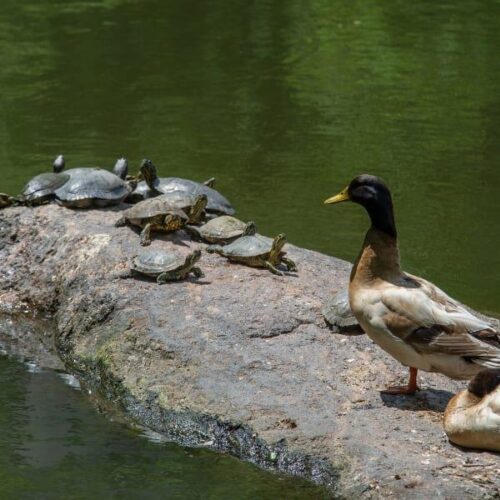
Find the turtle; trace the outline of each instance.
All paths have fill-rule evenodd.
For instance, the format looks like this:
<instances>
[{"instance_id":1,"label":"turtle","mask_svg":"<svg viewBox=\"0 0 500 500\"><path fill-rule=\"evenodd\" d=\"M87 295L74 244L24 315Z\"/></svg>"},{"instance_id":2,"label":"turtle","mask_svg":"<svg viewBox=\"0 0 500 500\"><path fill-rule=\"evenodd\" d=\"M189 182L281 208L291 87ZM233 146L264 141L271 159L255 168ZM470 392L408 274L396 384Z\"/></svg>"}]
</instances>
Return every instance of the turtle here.
<instances>
[{"instance_id":1,"label":"turtle","mask_svg":"<svg viewBox=\"0 0 500 500\"><path fill-rule=\"evenodd\" d=\"M126 180L128 177L128 162L126 158L123 157L118 159L117 160L112 170L114 174L121 178L122 180Z\"/></svg>"},{"instance_id":2,"label":"turtle","mask_svg":"<svg viewBox=\"0 0 500 500\"><path fill-rule=\"evenodd\" d=\"M227 258L231 261L245 264L254 267L262 267L277 275L283 275L284 273L275 267L283 262L289 271L297 271L296 264L290 259L286 257L282 249L286 242L286 235L281 233L272 240L257 234L248 236L242 236L226 246L214 245L208 246L206 250L210 253L217 253Z\"/></svg>"},{"instance_id":3,"label":"turtle","mask_svg":"<svg viewBox=\"0 0 500 500\"><path fill-rule=\"evenodd\" d=\"M255 235L256 229L255 223L251 221L246 224L240 220L234 217L226 215L222 215L212 219L200 227L192 226L186 226L186 229L194 238L203 240L212 243L220 243L224 244L229 243L242 236L246 236Z\"/></svg>"},{"instance_id":4,"label":"turtle","mask_svg":"<svg viewBox=\"0 0 500 500\"><path fill-rule=\"evenodd\" d=\"M53 163L53 171L40 174L32 178L24 187L20 195L12 199L17 203L33 206L46 203L54 199L54 192L68 181L69 177L66 173L62 173L65 167L65 160L63 155L58 155Z\"/></svg>"},{"instance_id":5,"label":"turtle","mask_svg":"<svg viewBox=\"0 0 500 500\"><path fill-rule=\"evenodd\" d=\"M352 312L350 307L347 287L334 294L328 301L327 301L322 310L322 314L329 326L335 330L344 333L363 333L362 329Z\"/></svg>"},{"instance_id":6,"label":"turtle","mask_svg":"<svg viewBox=\"0 0 500 500\"><path fill-rule=\"evenodd\" d=\"M32 178L24 187L20 195L16 199L18 203L31 206L43 204L53 200L55 197L55 191L61 188L71 177L65 172L58 173L52 172L40 174Z\"/></svg>"},{"instance_id":7,"label":"turtle","mask_svg":"<svg viewBox=\"0 0 500 500\"><path fill-rule=\"evenodd\" d=\"M112 172L96 167L81 167L68 170L58 175L66 175L70 177L64 184L55 190L56 201L60 204L67 207L74 208L102 207L119 204L128 196L135 186L134 182L126 182Z\"/></svg>"},{"instance_id":8,"label":"turtle","mask_svg":"<svg viewBox=\"0 0 500 500\"><path fill-rule=\"evenodd\" d=\"M173 191L159 196L157 197L166 201L164 202L170 204L171 208L183 210L188 216L189 218L188 224L199 224L202 220L205 214L205 210L207 203L207 197L204 193L196 196L191 195L187 192L183 191Z\"/></svg>"},{"instance_id":9,"label":"turtle","mask_svg":"<svg viewBox=\"0 0 500 500\"><path fill-rule=\"evenodd\" d=\"M175 191L185 192L193 196L197 196L201 194L206 194L208 201L206 209L209 213L221 215L234 215L235 211L227 199L212 187L214 184L214 179L212 178L203 183L176 177L169 177L161 178L157 176L156 168L150 160L144 159L141 164L140 171L140 176L144 179L138 185L131 197L131 199L142 197L147 198Z\"/></svg>"},{"instance_id":10,"label":"turtle","mask_svg":"<svg viewBox=\"0 0 500 500\"><path fill-rule=\"evenodd\" d=\"M122 274L121 277L126 278L136 274L144 275L156 278L157 284L163 284L169 281L174 281L184 279L191 273L197 278L203 277L204 275L200 268L194 265L201 259L201 250L196 250L184 257L174 252L157 250L152 249L141 253L132 258L130 271Z\"/></svg>"},{"instance_id":11,"label":"turtle","mask_svg":"<svg viewBox=\"0 0 500 500\"><path fill-rule=\"evenodd\" d=\"M142 228L140 239L140 244L147 247L151 242L151 231L172 232L182 228L186 225L189 220L188 215L181 209L172 207L167 197L160 196L158 197L144 200L129 208L123 212L123 216L114 224L117 228L128 224L137 226ZM206 200L200 196L196 201L193 207L193 212L203 211Z\"/></svg>"}]
</instances>

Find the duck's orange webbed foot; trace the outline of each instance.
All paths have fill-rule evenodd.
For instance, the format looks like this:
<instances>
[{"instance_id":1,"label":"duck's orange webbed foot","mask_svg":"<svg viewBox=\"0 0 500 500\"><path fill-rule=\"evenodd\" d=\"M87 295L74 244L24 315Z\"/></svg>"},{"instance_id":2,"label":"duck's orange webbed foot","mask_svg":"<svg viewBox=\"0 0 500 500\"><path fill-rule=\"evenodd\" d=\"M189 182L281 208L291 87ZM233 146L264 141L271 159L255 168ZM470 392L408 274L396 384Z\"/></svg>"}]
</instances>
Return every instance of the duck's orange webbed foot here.
<instances>
[{"instance_id":1,"label":"duck's orange webbed foot","mask_svg":"<svg viewBox=\"0 0 500 500\"><path fill-rule=\"evenodd\" d=\"M420 390L421 389L417 386L413 388L407 385L403 386L391 386L379 392L383 393L381 394L400 395L411 395Z\"/></svg>"},{"instance_id":2,"label":"duck's orange webbed foot","mask_svg":"<svg viewBox=\"0 0 500 500\"><path fill-rule=\"evenodd\" d=\"M411 395L420 390L417 384L417 377L418 369L410 367L410 376L408 385L404 386L391 386L386 389L380 392L384 394L397 395Z\"/></svg>"}]
</instances>

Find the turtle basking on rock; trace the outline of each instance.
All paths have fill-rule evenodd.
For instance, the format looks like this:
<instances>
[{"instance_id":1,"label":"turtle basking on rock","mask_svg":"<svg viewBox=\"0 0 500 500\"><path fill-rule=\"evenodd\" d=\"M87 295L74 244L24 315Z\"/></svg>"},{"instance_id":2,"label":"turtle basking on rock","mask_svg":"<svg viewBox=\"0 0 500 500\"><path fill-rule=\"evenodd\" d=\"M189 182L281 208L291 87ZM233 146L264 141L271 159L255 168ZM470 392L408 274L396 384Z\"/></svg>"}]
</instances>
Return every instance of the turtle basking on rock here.
<instances>
[{"instance_id":1,"label":"turtle basking on rock","mask_svg":"<svg viewBox=\"0 0 500 500\"><path fill-rule=\"evenodd\" d=\"M206 210L210 213L214 214L231 215L235 213L234 209L226 198L217 191L212 188L214 179L210 179L204 184L187 179L172 177L161 178L157 176L156 168L150 160L144 159L140 168L140 176L143 180L138 185L127 201L134 202L143 198L148 198L173 192L183 192L192 196L206 195L208 200Z\"/></svg>"},{"instance_id":2,"label":"turtle basking on rock","mask_svg":"<svg viewBox=\"0 0 500 500\"><path fill-rule=\"evenodd\" d=\"M53 172L48 172L40 174L30 179L24 187L20 195L12 199L15 203L30 206L40 205L54 200L56 190L61 187L69 180L70 176L62 172L65 167L65 160L63 155L59 155L53 162Z\"/></svg>"},{"instance_id":3,"label":"turtle basking on rock","mask_svg":"<svg viewBox=\"0 0 500 500\"><path fill-rule=\"evenodd\" d=\"M137 226L142 228L140 239L141 245L146 246L151 243L151 231L166 232L172 232L182 228L188 223L190 219L186 213L181 209L172 207L168 197L161 196L144 200L131 207L123 212L123 216L114 224L117 228L128 224ZM202 213L206 205L206 197L200 195L194 202L191 216L196 218L198 213Z\"/></svg>"},{"instance_id":4,"label":"turtle basking on rock","mask_svg":"<svg viewBox=\"0 0 500 500\"><path fill-rule=\"evenodd\" d=\"M128 183L113 173L97 167L81 167L68 170L58 175L66 175L70 177L63 185L55 190L56 201L61 205L72 208L79 208L102 207L116 205L120 203L128 196L135 186L134 182Z\"/></svg>"},{"instance_id":5,"label":"turtle basking on rock","mask_svg":"<svg viewBox=\"0 0 500 500\"><path fill-rule=\"evenodd\" d=\"M216 244L227 244L242 236L246 236L255 235L256 231L255 223L251 221L246 224L237 218L228 215L224 215L212 219L200 227L192 226L186 226L186 230L196 239Z\"/></svg>"},{"instance_id":6,"label":"turtle basking on rock","mask_svg":"<svg viewBox=\"0 0 500 500\"><path fill-rule=\"evenodd\" d=\"M200 268L195 265L201 259L201 250L196 250L184 257L174 252L157 250L152 250L143 252L132 259L130 272L121 273L120 277L125 278L138 274L156 278L157 284L163 284L170 281L175 281L184 279L191 273L197 278L203 277L204 275Z\"/></svg>"},{"instance_id":7,"label":"turtle basking on rock","mask_svg":"<svg viewBox=\"0 0 500 500\"><path fill-rule=\"evenodd\" d=\"M348 291L346 287L335 294L327 301L322 310L323 316L330 327L339 332L344 333L364 333L361 327L352 312L349 302Z\"/></svg>"},{"instance_id":8,"label":"turtle basking on rock","mask_svg":"<svg viewBox=\"0 0 500 500\"><path fill-rule=\"evenodd\" d=\"M284 273L276 268L280 263L284 263L289 271L297 271L296 264L290 259L284 256L287 253L282 250L286 242L286 238L285 234L280 234L273 240L257 235L244 236L225 246L214 245L207 247L207 252L212 253L217 253L233 262L245 264L249 266L265 268L271 272L278 275L283 275Z\"/></svg>"}]
</instances>

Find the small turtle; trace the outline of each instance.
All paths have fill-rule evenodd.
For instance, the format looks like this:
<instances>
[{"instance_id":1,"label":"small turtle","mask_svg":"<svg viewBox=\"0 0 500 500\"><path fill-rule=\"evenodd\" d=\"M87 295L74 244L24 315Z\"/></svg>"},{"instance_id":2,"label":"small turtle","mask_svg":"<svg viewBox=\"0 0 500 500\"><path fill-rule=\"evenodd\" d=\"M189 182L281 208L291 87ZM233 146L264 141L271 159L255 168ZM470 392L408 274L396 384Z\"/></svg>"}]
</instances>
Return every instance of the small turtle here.
<instances>
[{"instance_id":1,"label":"small turtle","mask_svg":"<svg viewBox=\"0 0 500 500\"><path fill-rule=\"evenodd\" d=\"M204 275L200 268L194 265L201 259L201 250L196 250L185 257L185 258L174 252L155 250L150 250L141 253L133 258L130 271L121 275L122 278L126 278L132 275L137 274L155 277L158 284L163 284L169 281L174 281L184 279L191 273L197 278L203 277Z\"/></svg>"},{"instance_id":2,"label":"small turtle","mask_svg":"<svg viewBox=\"0 0 500 500\"><path fill-rule=\"evenodd\" d=\"M117 228L128 224L137 226L143 228L140 237L140 244L147 247L151 242L151 231L168 232L173 232L185 226L189 220L188 215L182 210L178 208L173 208L167 197L161 196L144 200L131 207L123 212L123 216L114 224ZM202 212L206 203L206 199L200 196L195 202L193 209L194 214Z\"/></svg>"},{"instance_id":3,"label":"small turtle","mask_svg":"<svg viewBox=\"0 0 500 500\"><path fill-rule=\"evenodd\" d=\"M283 275L283 272L279 271L276 266L283 262L289 271L297 271L296 264L290 259L286 257L282 249L286 242L286 238L285 234L279 234L274 240L258 235L244 236L225 246L214 245L207 247L207 252L212 253L217 253L227 258L231 261L245 264L254 267L262 267L267 269L273 273L279 275Z\"/></svg>"},{"instance_id":4,"label":"small turtle","mask_svg":"<svg viewBox=\"0 0 500 500\"><path fill-rule=\"evenodd\" d=\"M135 185L134 183L128 183L113 173L97 167L92 168L82 167L66 170L62 175L68 175L70 179L55 191L56 202L66 207L75 208L102 207L119 204L129 195Z\"/></svg>"},{"instance_id":5,"label":"small turtle","mask_svg":"<svg viewBox=\"0 0 500 500\"><path fill-rule=\"evenodd\" d=\"M13 199L17 203L31 206L44 204L54 199L55 190L63 186L69 180L69 176L65 173L61 173L65 167L65 161L63 155L59 155L53 162L53 172L43 173L32 178L24 187L20 195Z\"/></svg>"},{"instance_id":6,"label":"small turtle","mask_svg":"<svg viewBox=\"0 0 500 500\"><path fill-rule=\"evenodd\" d=\"M340 332L359 333L364 333L361 327L351 311L347 289L343 289L332 296L330 300L328 300L322 310L323 316L328 324L334 329Z\"/></svg>"},{"instance_id":7,"label":"small turtle","mask_svg":"<svg viewBox=\"0 0 500 500\"><path fill-rule=\"evenodd\" d=\"M40 174L32 178L24 187L21 193L17 198L19 203L31 206L36 205L40 205L52 201L55 197L55 191L63 186L71 177L65 172L59 173L50 172Z\"/></svg>"},{"instance_id":8,"label":"small turtle","mask_svg":"<svg viewBox=\"0 0 500 500\"><path fill-rule=\"evenodd\" d=\"M222 215L233 215L235 211L227 199L212 187L214 182L213 177L205 182L207 183L200 183L187 179L174 177L158 178L156 168L150 160L144 159L140 168L141 175L144 180L140 182L129 199L133 201L134 197L140 196L147 198L176 191L177 192L184 192L192 196L206 195L208 200L206 210L211 213Z\"/></svg>"},{"instance_id":9,"label":"small turtle","mask_svg":"<svg viewBox=\"0 0 500 500\"><path fill-rule=\"evenodd\" d=\"M242 236L246 236L255 235L256 231L255 223L252 221L245 223L234 217L226 215L222 215L210 220L201 227L189 226L185 228L191 235L197 239L201 239L210 243L215 243L224 244L229 243Z\"/></svg>"},{"instance_id":10,"label":"small turtle","mask_svg":"<svg viewBox=\"0 0 500 500\"><path fill-rule=\"evenodd\" d=\"M181 209L189 216L189 224L199 224L202 220L205 214L205 210L207 203L207 196L204 194L193 196L186 192L182 191L174 191L159 196L174 209Z\"/></svg>"}]
</instances>

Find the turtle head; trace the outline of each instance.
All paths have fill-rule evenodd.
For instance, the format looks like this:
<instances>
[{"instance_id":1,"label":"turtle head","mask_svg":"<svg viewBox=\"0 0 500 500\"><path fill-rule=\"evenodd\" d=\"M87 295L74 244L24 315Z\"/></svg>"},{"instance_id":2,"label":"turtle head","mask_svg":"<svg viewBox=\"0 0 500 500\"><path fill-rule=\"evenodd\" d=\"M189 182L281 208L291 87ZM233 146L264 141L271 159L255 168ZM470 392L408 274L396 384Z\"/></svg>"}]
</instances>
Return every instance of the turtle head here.
<instances>
[{"instance_id":1,"label":"turtle head","mask_svg":"<svg viewBox=\"0 0 500 500\"><path fill-rule=\"evenodd\" d=\"M53 172L58 173L62 172L64 170L65 166L65 160L63 155L62 154L57 156L53 163Z\"/></svg>"},{"instance_id":2,"label":"turtle head","mask_svg":"<svg viewBox=\"0 0 500 500\"><path fill-rule=\"evenodd\" d=\"M187 256L185 262L186 265L192 266L197 262L200 260L202 253L201 255L201 250L197 249Z\"/></svg>"},{"instance_id":3,"label":"turtle head","mask_svg":"<svg viewBox=\"0 0 500 500\"><path fill-rule=\"evenodd\" d=\"M0 193L0 208L8 207L9 206L13 204L14 200L14 198L4 193Z\"/></svg>"},{"instance_id":4,"label":"turtle head","mask_svg":"<svg viewBox=\"0 0 500 500\"><path fill-rule=\"evenodd\" d=\"M117 160L113 168L113 173L122 179L125 180L127 176L128 172L128 162L126 158L122 157Z\"/></svg>"},{"instance_id":5,"label":"turtle head","mask_svg":"<svg viewBox=\"0 0 500 500\"><path fill-rule=\"evenodd\" d=\"M286 242L286 236L284 233L280 233L280 234L276 236L273 242L272 249L272 253L277 253L281 252L282 249Z\"/></svg>"},{"instance_id":6,"label":"turtle head","mask_svg":"<svg viewBox=\"0 0 500 500\"><path fill-rule=\"evenodd\" d=\"M255 235L256 233L256 226L254 222L253 221L249 221L245 226L244 230L243 231L243 236L248 236Z\"/></svg>"},{"instance_id":7,"label":"turtle head","mask_svg":"<svg viewBox=\"0 0 500 500\"><path fill-rule=\"evenodd\" d=\"M200 220L208 202L207 195L203 194L196 197L190 212L190 219L196 223Z\"/></svg>"},{"instance_id":8,"label":"turtle head","mask_svg":"<svg viewBox=\"0 0 500 500\"><path fill-rule=\"evenodd\" d=\"M155 184L158 178L156 168L150 159L144 159L141 163L140 170L140 174L147 184L150 189L155 189Z\"/></svg>"}]
</instances>

